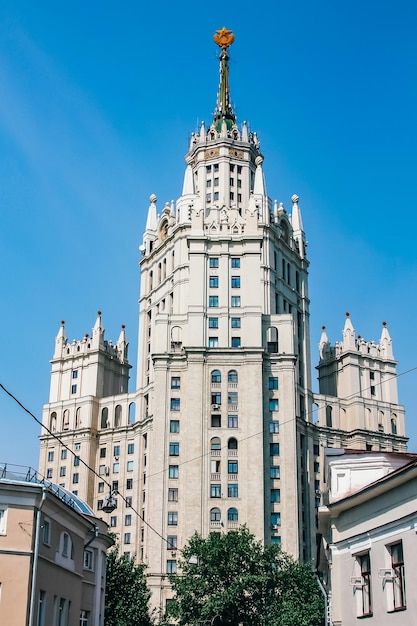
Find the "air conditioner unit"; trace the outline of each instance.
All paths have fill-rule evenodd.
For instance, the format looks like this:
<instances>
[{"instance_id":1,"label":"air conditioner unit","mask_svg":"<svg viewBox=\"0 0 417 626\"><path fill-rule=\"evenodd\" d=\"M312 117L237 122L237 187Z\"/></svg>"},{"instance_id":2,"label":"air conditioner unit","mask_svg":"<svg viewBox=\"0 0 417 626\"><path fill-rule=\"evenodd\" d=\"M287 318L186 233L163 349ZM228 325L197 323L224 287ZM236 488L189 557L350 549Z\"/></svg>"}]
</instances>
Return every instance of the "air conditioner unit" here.
<instances>
[{"instance_id":1,"label":"air conditioner unit","mask_svg":"<svg viewBox=\"0 0 417 626\"><path fill-rule=\"evenodd\" d=\"M271 525L272 530L277 531L278 529L278 525Z\"/></svg>"},{"instance_id":2,"label":"air conditioner unit","mask_svg":"<svg viewBox=\"0 0 417 626\"><path fill-rule=\"evenodd\" d=\"M355 576L350 578L350 586L356 587L358 588L362 588L364 585L363 581L362 576Z\"/></svg>"},{"instance_id":3,"label":"air conditioner unit","mask_svg":"<svg viewBox=\"0 0 417 626\"><path fill-rule=\"evenodd\" d=\"M212 410L217 411L221 410L220 409L220 405L216 404L212 404Z\"/></svg>"},{"instance_id":4,"label":"air conditioner unit","mask_svg":"<svg viewBox=\"0 0 417 626\"><path fill-rule=\"evenodd\" d=\"M109 476L110 472L110 468L111 467L107 466L105 468L105 475L108 476Z\"/></svg>"}]
</instances>

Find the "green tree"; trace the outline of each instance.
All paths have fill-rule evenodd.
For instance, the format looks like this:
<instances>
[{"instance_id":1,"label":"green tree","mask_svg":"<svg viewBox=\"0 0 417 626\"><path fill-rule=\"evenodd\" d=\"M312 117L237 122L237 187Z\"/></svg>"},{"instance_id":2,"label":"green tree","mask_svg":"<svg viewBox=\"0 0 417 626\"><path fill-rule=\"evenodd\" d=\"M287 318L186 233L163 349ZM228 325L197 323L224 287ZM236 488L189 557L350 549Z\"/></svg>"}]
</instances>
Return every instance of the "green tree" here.
<instances>
[{"instance_id":1,"label":"green tree","mask_svg":"<svg viewBox=\"0 0 417 626\"><path fill-rule=\"evenodd\" d=\"M151 620L149 615L148 604L150 597L150 592L146 584L145 565L136 563L123 555L119 555L119 549L116 545L107 555L105 606L105 626L151 626Z\"/></svg>"},{"instance_id":2,"label":"green tree","mask_svg":"<svg viewBox=\"0 0 417 626\"><path fill-rule=\"evenodd\" d=\"M211 533L206 540L196 533L182 551L178 574L169 575L175 598L169 605L169 612L181 626L188 624L204 624L208 626L238 626L241 622L245 626L322 626L324 619L324 601L311 569L307 565L299 564L276 545L264 546L256 540L246 527L224 534Z\"/></svg>"}]
</instances>

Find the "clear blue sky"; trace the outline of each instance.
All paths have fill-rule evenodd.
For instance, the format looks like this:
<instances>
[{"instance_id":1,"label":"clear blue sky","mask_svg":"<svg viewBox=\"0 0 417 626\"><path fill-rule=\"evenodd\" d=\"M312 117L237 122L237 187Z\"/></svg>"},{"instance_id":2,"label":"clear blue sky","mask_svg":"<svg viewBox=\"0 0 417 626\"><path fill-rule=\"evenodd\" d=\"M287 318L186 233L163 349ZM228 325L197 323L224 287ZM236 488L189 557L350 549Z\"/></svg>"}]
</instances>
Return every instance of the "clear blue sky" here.
<instances>
[{"instance_id":1,"label":"clear blue sky","mask_svg":"<svg viewBox=\"0 0 417 626\"><path fill-rule=\"evenodd\" d=\"M121 323L126 323L132 364L136 365L137 305L139 290L138 252L151 192L158 196L158 207L180 195L189 135L201 120L210 121L218 85L217 49L211 37L223 24L236 33L231 52L231 92L240 122L247 120L261 139L268 194L290 207L291 194L298 193L309 245L312 361L315 366L321 326L325 323L331 342L339 341L347 310L359 335L379 341L382 320L387 320L400 373L417 366L415 329L417 302L416 216L417 126L417 4L412 1L354 0L348 3L320 0L210 3L178 2L3 0L0 7L0 246L1 296L0 319L2 353L0 379L39 418L49 393L49 364L61 318L66 320L68 339L80 338L92 329L98 308L102 310L107 339L117 339ZM0 390L0 461L37 466L39 427ZM406 405L410 451L417 451L417 429L414 396L417 371L399 377L400 400Z\"/></svg>"}]
</instances>

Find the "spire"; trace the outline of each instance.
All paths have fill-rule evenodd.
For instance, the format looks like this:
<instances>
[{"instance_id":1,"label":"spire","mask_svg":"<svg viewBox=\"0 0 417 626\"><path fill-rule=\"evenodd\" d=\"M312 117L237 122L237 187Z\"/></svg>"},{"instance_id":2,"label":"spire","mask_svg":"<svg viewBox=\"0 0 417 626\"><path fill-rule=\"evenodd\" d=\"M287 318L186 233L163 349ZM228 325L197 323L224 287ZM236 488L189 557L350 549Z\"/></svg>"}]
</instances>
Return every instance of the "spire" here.
<instances>
[{"instance_id":1,"label":"spire","mask_svg":"<svg viewBox=\"0 0 417 626\"><path fill-rule=\"evenodd\" d=\"M327 359L329 355L330 351L330 344L327 335L325 326L322 326L322 332L319 344L319 349L320 359L323 360Z\"/></svg>"},{"instance_id":2,"label":"spire","mask_svg":"<svg viewBox=\"0 0 417 626\"><path fill-rule=\"evenodd\" d=\"M385 321L382 323L383 327L380 342L380 352L382 357L393 359L392 340L388 331L387 327L387 323Z\"/></svg>"},{"instance_id":3,"label":"spire","mask_svg":"<svg viewBox=\"0 0 417 626\"><path fill-rule=\"evenodd\" d=\"M185 171L183 186L182 195L193 195L194 193L194 184L193 173L192 168L190 164L188 164Z\"/></svg>"},{"instance_id":4,"label":"spire","mask_svg":"<svg viewBox=\"0 0 417 626\"><path fill-rule=\"evenodd\" d=\"M54 357L60 357L62 354L63 347L67 344L67 339L65 331L65 322L63 319L62 322L55 340L55 352Z\"/></svg>"},{"instance_id":5,"label":"spire","mask_svg":"<svg viewBox=\"0 0 417 626\"><path fill-rule=\"evenodd\" d=\"M150 195L150 205L148 211L146 226L145 231L156 231L157 223L157 219L156 206L157 198L155 194Z\"/></svg>"},{"instance_id":6,"label":"spire","mask_svg":"<svg viewBox=\"0 0 417 626\"><path fill-rule=\"evenodd\" d=\"M346 311L346 318L343 333L343 338L344 348L347 349L351 348L355 348L355 333L350 317L350 313Z\"/></svg>"},{"instance_id":7,"label":"spire","mask_svg":"<svg viewBox=\"0 0 417 626\"><path fill-rule=\"evenodd\" d=\"M224 27L214 33L214 42L221 48L220 61L220 82L219 91L216 108L214 114L214 121L215 123L224 119L226 122L229 129L235 121L235 116L230 101L229 78L229 70L228 63L229 57L227 53L227 48L234 42L234 35L231 30L228 30Z\"/></svg>"},{"instance_id":8,"label":"spire","mask_svg":"<svg viewBox=\"0 0 417 626\"><path fill-rule=\"evenodd\" d=\"M94 348L104 347L104 329L102 325L101 311L98 311L96 321L92 333L92 343Z\"/></svg>"},{"instance_id":9,"label":"spire","mask_svg":"<svg viewBox=\"0 0 417 626\"><path fill-rule=\"evenodd\" d=\"M123 362L126 358L127 360L127 348L128 344L126 338L125 329L125 325L123 324L122 323L121 330L117 343L117 345L119 356L120 361Z\"/></svg>"},{"instance_id":10,"label":"spire","mask_svg":"<svg viewBox=\"0 0 417 626\"><path fill-rule=\"evenodd\" d=\"M301 258L305 258L305 249L306 245L305 238L302 221L300 208L298 203L299 199L298 195L294 194L291 198L292 204L293 204L291 218L291 222L293 230L293 235L295 240L298 244L298 248Z\"/></svg>"}]
</instances>

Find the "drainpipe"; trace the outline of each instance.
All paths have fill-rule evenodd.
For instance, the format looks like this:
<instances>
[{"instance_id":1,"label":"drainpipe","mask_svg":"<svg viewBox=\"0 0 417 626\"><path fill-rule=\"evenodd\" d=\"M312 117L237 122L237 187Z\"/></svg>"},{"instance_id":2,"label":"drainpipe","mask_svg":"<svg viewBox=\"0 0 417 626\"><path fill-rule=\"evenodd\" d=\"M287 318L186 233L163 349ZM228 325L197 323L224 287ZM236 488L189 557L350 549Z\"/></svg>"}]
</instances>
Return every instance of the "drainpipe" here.
<instances>
[{"instance_id":1,"label":"drainpipe","mask_svg":"<svg viewBox=\"0 0 417 626\"><path fill-rule=\"evenodd\" d=\"M329 607L329 603L328 596L324 587L317 573L314 573L314 575L321 591L323 595L325 604L325 626L331 626L330 614Z\"/></svg>"},{"instance_id":2,"label":"drainpipe","mask_svg":"<svg viewBox=\"0 0 417 626\"><path fill-rule=\"evenodd\" d=\"M37 579L37 568L39 552L40 529L41 513L41 509L44 503L46 498L46 494L47 490L45 485L42 490L42 497L41 502L37 510L36 521L35 541L34 550L32 570L32 579L31 588L30 603L29 622L29 626L34 626L34 616L35 598L35 594Z\"/></svg>"}]
</instances>

